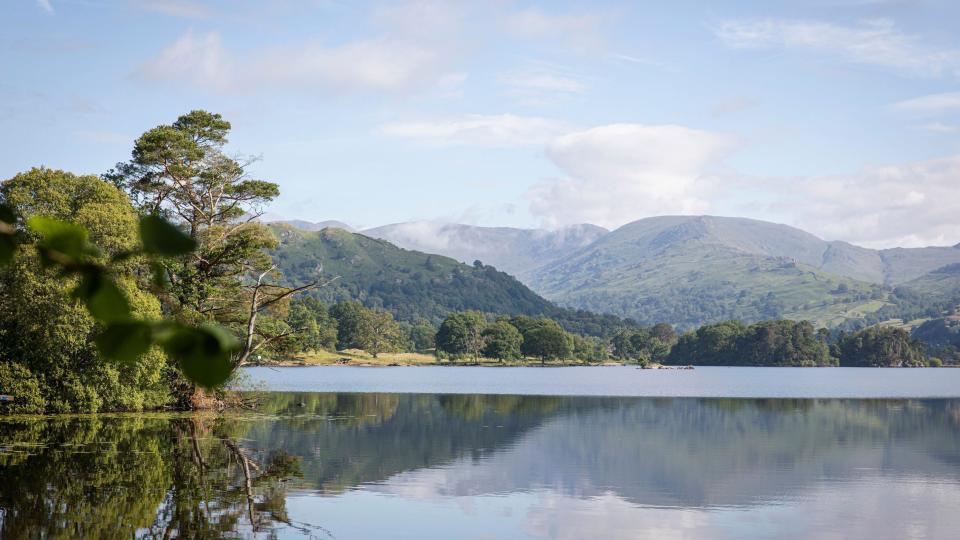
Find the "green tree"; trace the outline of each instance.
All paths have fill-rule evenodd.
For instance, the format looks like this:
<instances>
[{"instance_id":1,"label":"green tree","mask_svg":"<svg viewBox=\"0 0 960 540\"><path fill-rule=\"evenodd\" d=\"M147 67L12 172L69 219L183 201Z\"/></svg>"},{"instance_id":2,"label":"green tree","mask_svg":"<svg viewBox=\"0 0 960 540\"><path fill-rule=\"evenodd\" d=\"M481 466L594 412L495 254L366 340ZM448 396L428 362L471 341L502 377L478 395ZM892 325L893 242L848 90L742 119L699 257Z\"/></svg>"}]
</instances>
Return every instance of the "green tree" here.
<instances>
[{"instance_id":1,"label":"green tree","mask_svg":"<svg viewBox=\"0 0 960 540\"><path fill-rule=\"evenodd\" d=\"M404 340L404 336L399 324L395 320L390 312L382 310L365 310L364 317L364 324L363 339L361 343L361 348L376 357L383 352L392 352L398 350Z\"/></svg>"},{"instance_id":2,"label":"green tree","mask_svg":"<svg viewBox=\"0 0 960 540\"><path fill-rule=\"evenodd\" d=\"M399 349L404 339L402 329L390 313L382 310L372 310L364 307L360 302L351 300L338 303L331 308L330 315L337 321L338 333L338 349L361 349L371 354L375 357L382 352L391 352Z\"/></svg>"},{"instance_id":3,"label":"green tree","mask_svg":"<svg viewBox=\"0 0 960 540\"><path fill-rule=\"evenodd\" d=\"M296 352L304 352L322 350L335 350L337 343L337 321L331 317L325 304L318 299L306 295L291 302L288 318L288 324L294 331L293 347Z\"/></svg>"},{"instance_id":4,"label":"green tree","mask_svg":"<svg viewBox=\"0 0 960 540\"><path fill-rule=\"evenodd\" d=\"M100 289L116 291L97 295L92 307L101 315L114 313L102 298L111 297L136 319L154 321L160 318L160 306L148 289L148 283L138 278L139 262L135 257L111 265L110 285L105 285L106 275L64 275L45 262L39 249L44 237L23 226L16 258L0 271L0 362L12 379L5 382L0 375L0 393L18 380L23 392L30 388L31 399L23 412L53 412L111 410L137 410L165 405L169 400L165 355L157 348L150 348L130 362L105 362L94 341L104 328L104 322L91 315L89 300L86 306L71 298L91 288L91 276L101 285ZM113 186L93 176L80 176L48 169L34 169L4 182L0 188L0 200L19 215L22 224L40 218L70 221L87 235L85 241L100 247L97 252L85 246L84 264L94 268L135 250L139 244L137 216L127 197Z\"/></svg>"},{"instance_id":5,"label":"green tree","mask_svg":"<svg viewBox=\"0 0 960 540\"><path fill-rule=\"evenodd\" d=\"M540 358L543 364L548 359L557 359L570 358L572 351L572 340L569 334L554 320L543 318L538 320L523 333L522 351L524 355Z\"/></svg>"},{"instance_id":6,"label":"green tree","mask_svg":"<svg viewBox=\"0 0 960 540\"><path fill-rule=\"evenodd\" d=\"M521 357L521 345L523 341L523 337L517 329L506 320L500 319L495 322L484 329L482 333L485 343L482 351L484 356L497 359L502 362L505 359L517 359Z\"/></svg>"},{"instance_id":7,"label":"green tree","mask_svg":"<svg viewBox=\"0 0 960 540\"><path fill-rule=\"evenodd\" d=\"M443 352L456 357L463 356L469 356L477 360L484 345L483 331L487 323L483 315L476 311L466 311L449 315L442 323L436 335L436 345L438 352Z\"/></svg>"},{"instance_id":8,"label":"green tree","mask_svg":"<svg viewBox=\"0 0 960 540\"><path fill-rule=\"evenodd\" d=\"M911 339L908 333L904 330L899 328L879 326L872 326L857 332L841 336L836 345L840 366L869 367L920 367L926 365L926 361L922 344Z\"/></svg>"},{"instance_id":9,"label":"green tree","mask_svg":"<svg viewBox=\"0 0 960 540\"><path fill-rule=\"evenodd\" d=\"M830 356L828 347L811 323L804 321L776 320L746 326L738 321L730 321L704 326L695 331L683 334L664 362L671 364L783 366L816 366L831 365L835 362Z\"/></svg>"},{"instance_id":10,"label":"green tree","mask_svg":"<svg viewBox=\"0 0 960 540\"><path fill-rule=\"evenodd\" d=\"M590 336L584 336L576 334L572 334L572 353L574 357L587 363L598 362L602 362L608 358L607 347L606 342L598 337Z\"/></svg>"},{"instance_id":11,"label":"green tree","mask_svg":"<svg viewBox=\"0 0 960 540\"><path fill-rule=\"evenodd\" d=\"M434 326L425 321L421 321L411 326L408 330L408 339L414 351L419 352L426 351L434 347L437 330Z\"/></svg>"},{"instance_id":12,"label":"green tree","mask_svg":"<svg viewBox=\"0 0 960 540\"><path fill-rule=\"evenodd\" d=\"M290 289L272 283L280 277L265 249L276 247L276 240L268 228L256 221L262 207L279 194L275 183L250 178L245 168L250 164L230 157L223 151L231 125L219 115L203 111L193 111L180 117L172 124L159 126L146 132L135 142L131 161L121 164L104 176L128 192L141 213L166 217L177 223L199 247L193 252L183 257L169 257L162 261L161 270L171 287L161 298L165 313L179 321L191 324L215 322L229 329L241 344L229 360L233 368L244 365L254 353L291 335L292 331L284 322L285 301L292 295L315 284Z\"/></svg>"},{"instance_id":13,"label":"green tree","mask_svg":"<svg viewBox=\"0 0 960 540\"><path fill-rule=\"evenodd\" d=\"M669 348L676 344L678 338L677 334L672 325L668 323L658 323L649 329L652 337L658 339L661 343Z\"/></svg>"},{"instance_id":14,"label":"green tree","mask_svg":"<svg viewBox=\"0 0 960 540\"><path fill-rule=\"evenodd\" d=\"M337 303L330 308L330 314L337 324L338 331L336 348L340 350L351 349L361 349L365 341L365 313L366 309L360 302L353 300L348 300Z\"/></svg>"}]
</instances>

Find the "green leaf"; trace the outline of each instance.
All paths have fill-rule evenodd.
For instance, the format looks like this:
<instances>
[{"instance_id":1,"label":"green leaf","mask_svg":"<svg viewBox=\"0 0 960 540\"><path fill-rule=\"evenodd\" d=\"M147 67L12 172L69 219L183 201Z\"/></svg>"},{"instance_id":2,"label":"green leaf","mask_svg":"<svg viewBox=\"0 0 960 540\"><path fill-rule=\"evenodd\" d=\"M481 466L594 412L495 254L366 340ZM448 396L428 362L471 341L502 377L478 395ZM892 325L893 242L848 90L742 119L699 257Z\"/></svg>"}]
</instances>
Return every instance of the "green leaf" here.
<instances>
[{"instance_id":1,"label":"green leaf","mask_svg":"<svg viewBox=\"0 0 960 540\"><path fill-rule=\"evenodd\" d=\"M189 379L201 387L212 388L222 385L229 377L233 370L231 355L237 350L237 341L223 329L215 326L192 327L178 326L170 329L161 344L169 356L176 360L183 374Z\"/></svg>"},{"instance_id":2,"label":"green leaf","mask_svg":"<svg viewBox=\"0 0 960 540\"><path fill-rule=\"evenodd\" d=\"M90 253L91 249L87 241L88 231L81 226L41 216L34 216L29 219L27 223L30 228L41 235L41 240L38 244L42 256L45 262L65 265L79 263L86 254Z\"/></svg>"},{"instance_id":3,"label":"green leaf","mask_svg":"<svg viewBox=\"0 0 960 540\"><path fill-rule=\"evenodd\" d=\"M102 322L124 322L130 319L130 307L126 298L113 279L104 273L101 269L95 267L86 269L77 288L73 291L73 295L83 301L91 315L96 319Z\"/></svg>"},{"instance_id":4,"label":"green leaf","mask_svg":"<svg viewBox=\"0 0 960 540\"><path fill-rule=\"evenodd\" d=\"M0 266L8 265L12 260L16 247L14 238L16 217L14 210L9 205L0 204Z\"/></svg>"},{"instance_id":5,"label":"green leaf","mask_svg":"<svg viewBox=\"0 0 960 540\"><path fill-rule=\"evenodd\" d=\"M155 287L160 290L166 290L170 284L167 274L166 268L158 262L152 262L150 266L152 274L152 282Z\"/></svg>"},{"instance_id":6,"label":"green leaf","mask_svg":"<svg viewBox=\"0 0 960 540\"><path fill-rule=\"evenodd\" d=\"M165 256L175 256L187 254L196 249L196 242L175 226L158 216L151 215L140 219L140 233L144 251L150 254Z\"/></svg>"},{"instance_id":7,"label":"green leaf","mask_svg":"<svg viewBox=\"0 0 960 540\"><path fill-rule=\"evenodd\" d=\"M107 326L105 330L95 338L96 345L101 355L107 359L128 363L132 363L149 350L152 343L152 333L150 324L138 321L122 323L113 323Z\"/></svg>"}]
</instances>

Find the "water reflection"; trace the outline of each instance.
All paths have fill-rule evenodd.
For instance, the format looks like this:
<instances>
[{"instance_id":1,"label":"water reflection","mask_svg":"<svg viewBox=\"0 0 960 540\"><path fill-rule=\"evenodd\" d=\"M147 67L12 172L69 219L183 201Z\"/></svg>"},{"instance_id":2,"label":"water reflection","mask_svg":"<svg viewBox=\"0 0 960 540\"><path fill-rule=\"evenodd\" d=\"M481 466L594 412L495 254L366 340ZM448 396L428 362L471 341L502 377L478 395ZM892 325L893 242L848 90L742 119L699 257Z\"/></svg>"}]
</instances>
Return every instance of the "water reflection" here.
<instances>
[{"instance_id":1,"label":"water reflection","mask_svg":"<svg viewBox=\"0 0 960 540\"><path fill-rule=\"evenodd\" d=\"M0 420L0 537L252 537L482 537L497 538L672 537L949 537L960 525L954 506L960 498L960 401L669 399L439 395L268 393L257 413L218 416L153 415Z\"/></svg>"}]
</instances>

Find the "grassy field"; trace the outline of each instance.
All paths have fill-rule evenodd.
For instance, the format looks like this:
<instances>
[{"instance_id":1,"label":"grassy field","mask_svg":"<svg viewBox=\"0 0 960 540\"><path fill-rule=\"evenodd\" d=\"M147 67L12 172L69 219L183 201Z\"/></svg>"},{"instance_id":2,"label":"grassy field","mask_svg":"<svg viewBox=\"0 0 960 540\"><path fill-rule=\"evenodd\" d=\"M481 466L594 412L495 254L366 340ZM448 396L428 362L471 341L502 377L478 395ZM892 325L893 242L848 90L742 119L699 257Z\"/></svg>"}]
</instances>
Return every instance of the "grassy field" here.
<instances>
[{"instance_id":1,"label":"grassy field","mask_svg":"<svg viewBox=\"0 0 960 540\"><path fill-rule=\"evenodd\" d=\"M311 365L321 366L326 365L381 366L410 366L449 365L472 366L476 365L496 367L515 366L541 366L541 361L537 359L507 360L501 361L490 358L480 358L476 362L471 359L445 360L439 361L433 354L409 353L380 353L377 358L361 350L334 351L317 351L298 355L271 363L282 365ZM543 364L549 366L562 366L587 365L582 361L572 360L548 360ZM620 362L605 362L610 365L620 365Z\"/></svg>"}]
</instances>

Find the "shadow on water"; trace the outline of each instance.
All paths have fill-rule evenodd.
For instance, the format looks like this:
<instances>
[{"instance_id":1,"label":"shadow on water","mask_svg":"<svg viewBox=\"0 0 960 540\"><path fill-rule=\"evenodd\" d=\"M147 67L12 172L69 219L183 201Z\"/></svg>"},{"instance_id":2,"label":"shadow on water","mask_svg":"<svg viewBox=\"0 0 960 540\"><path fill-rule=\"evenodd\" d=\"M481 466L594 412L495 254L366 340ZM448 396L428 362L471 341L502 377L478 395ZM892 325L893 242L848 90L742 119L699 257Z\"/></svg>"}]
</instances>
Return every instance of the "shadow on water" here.
<instances>
[{"instance_id":1,"label":"shadow on water","mask_svg":"<svg viewBox=\"0 0 960 540\"><path fill-rule=\"evenodd\" d=\"M828 483L851 481L872 474L960 483L960 401L678 399L384 394L267 393L258 412L217 416L144 414L1 419L0 424L0 538L218 537L336 536L324 524L292 519L287 507L290 495L309 495L334 500L358 489L404 495L403 486L414 484L443 498L547 491L582 501L614 494L631 505L697 509L752 506L785 500Z\"/></svg>"}]
</instances>

